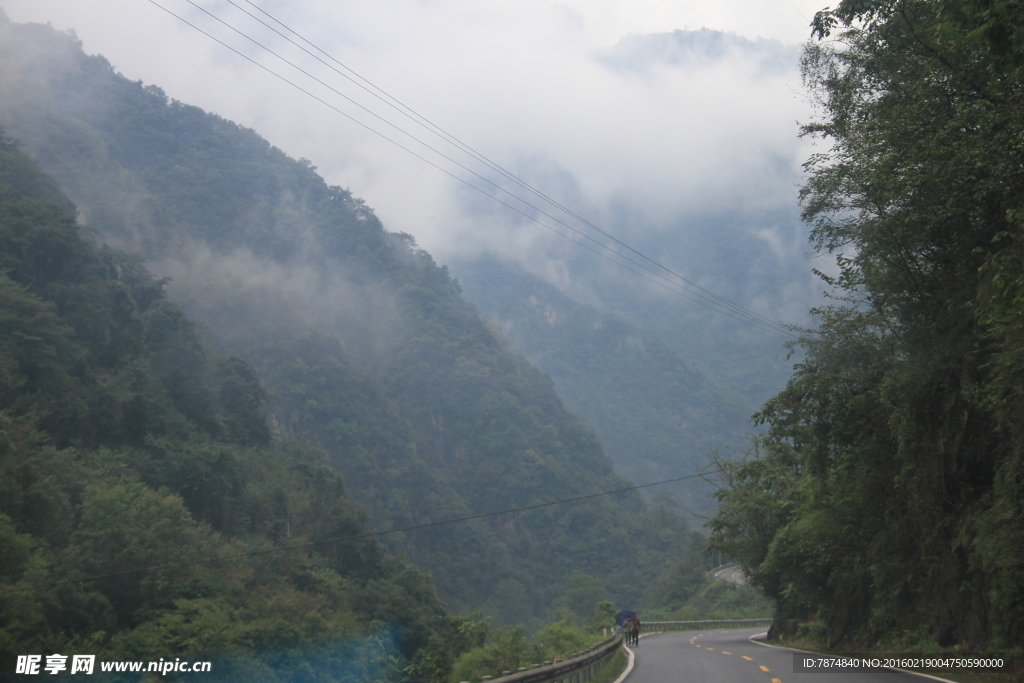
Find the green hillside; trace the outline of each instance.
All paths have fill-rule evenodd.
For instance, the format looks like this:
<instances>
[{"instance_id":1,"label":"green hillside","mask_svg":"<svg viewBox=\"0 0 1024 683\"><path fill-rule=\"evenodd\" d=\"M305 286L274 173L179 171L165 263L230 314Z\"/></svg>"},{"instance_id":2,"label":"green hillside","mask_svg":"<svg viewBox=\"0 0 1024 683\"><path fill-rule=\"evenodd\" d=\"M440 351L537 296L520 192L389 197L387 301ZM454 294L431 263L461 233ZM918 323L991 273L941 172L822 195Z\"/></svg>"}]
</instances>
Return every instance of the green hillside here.
<instances>
[{"instance_id":1,"label":"green hillside","mask_svg":"<svg viewBox=\"0 0 1024 683\"><path fill-rule=\"evenodd\" d=\"M771 429L751 457L727 474L713 540L721 551L741 559L753 582L778 601L777 636L797 635L828 646L965 651L1018 651L1024 641L1024 334L1024 153L1024 13L1019 2L967 0L843 0L835 10L819 12L803 56L805 79L820 111L803 133L824 139L823 152L811 157L801 198L817 251L836 255L841 273L825 280L834 290L831 305L815 310L817 328L799 341L807 356L783 391L767 402L758 417Z\"/></svg>"},{"instance_id":2,"label":"green hillside","mask_svg":"<svg viewBox=\"0 0 1024 683\"><path fill-rule=\"evenodd\" d=\"M387 530L626 487L585 421L564 408L549 379L508 345L463 298L449 274L406 235L388 233L363 201L323 181L309 162L292 160L250 130L166 97L158 88L125 80L101 57L86 57L73 37L39 25L16 26L3 21L0 32L5 67L0 78L0 122L58 182L102 241L138 251L158 276L169 276L168 295L200 323L218 352L237 355L252 365L269 393L268 418L274 435L319 447L342 476L351 495L368 506L374 526ZM596 578L617 602L638 601L644 586L671 566L689 533L683 520L664 510L648 508L636 492L386 537L390 548L431 572L451 611L483 610L505 621L535 623L552 613L570 572L579 571Z\"/></svg>"},{"instance_id":3,"label":"green hillside","mask_svg":"<svg viewBox=\"0 0 1024 683\"><path fill-rule=\"evenodd\" d=\"M372 537L310 546L312 542L366 532L365 509L345 495L341 478L316 450L295 442L272 439L260 407L267 398L252 366L238 357L213 355L203 344L196 324L164 296L163 289L134 256L99 246L82 236L72 203L9 140L0 137L0 666L7 676L14 671L16 655L93 653L100 660L212 660L221 680L293 680L297 677L398 680L402 665L432 634L444 609L428 574L385 552Z\"/></svg>"},{"instance_id":4,"label":"green hillside","mask_svg":"<svg viewBox=\"0 0 1024 683\"><path fill-rule=\"evenodd\" d=\"M749 441L746 433L755 405L717 385L703 370L686 360L654 334L644 330L626 318L577 302L540 278L531 275L517 265L489 254L452 265L469 298L491 317L513 344L549 375L568 406L587 417L621 472L640 482L658 481L698 471L712 460L713 449L745 449ZM712 502L707 482L692 480L654 491L670 490L687 509L700 513L708 512Z\"/></svg>"}]
</instances>

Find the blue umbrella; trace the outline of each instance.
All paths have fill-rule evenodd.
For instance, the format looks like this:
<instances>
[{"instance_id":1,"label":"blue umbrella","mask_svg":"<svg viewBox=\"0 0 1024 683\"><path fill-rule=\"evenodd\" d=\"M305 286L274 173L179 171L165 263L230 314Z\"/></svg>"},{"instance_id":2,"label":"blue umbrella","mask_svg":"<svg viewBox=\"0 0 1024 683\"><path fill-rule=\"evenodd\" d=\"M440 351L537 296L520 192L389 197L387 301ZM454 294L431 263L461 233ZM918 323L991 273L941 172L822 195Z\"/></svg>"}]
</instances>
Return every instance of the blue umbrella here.
<instances>
[{"instance_id":1,"label":"blue umbrella","mask_svg":"<svg viewBox=\"0 0 1024 683\"><path fill-rule=\"evenodd\" d=\"M636 616L635 612L628 610L622 610L615 616L615 620L616 624L620 627L624 625L627 619L635 620Z\"/></svg>"}]
</instances>

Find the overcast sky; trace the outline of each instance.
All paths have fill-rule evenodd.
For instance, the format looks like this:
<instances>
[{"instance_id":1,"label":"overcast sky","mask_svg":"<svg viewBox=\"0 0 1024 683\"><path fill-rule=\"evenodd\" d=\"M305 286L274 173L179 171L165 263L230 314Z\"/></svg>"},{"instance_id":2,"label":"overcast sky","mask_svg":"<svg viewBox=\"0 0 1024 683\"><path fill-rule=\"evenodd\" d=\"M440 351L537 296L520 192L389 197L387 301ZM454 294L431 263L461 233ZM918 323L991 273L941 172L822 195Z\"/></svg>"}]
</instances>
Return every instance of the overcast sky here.
<instances>
[{"instance_id":1,"label":"overcast sky","mask_svg":"<svg viewBox=\"0 0 1024 683\"><path fill-rule=\"evenodd\" d=\"M542 0L334 0L253 0L256 4L383 89L478 150L611 231L627 235L629 228L613 224L624 205L645 229L670 235L682 216L696 212L796 205L796 180L809 143L798 141L796 121L809 119L796 64L797 47L808 37L808 22L823 0L736 0L689 2L618 0L549 2ZM59 29L75 29L88 53L101 53L125 76L162 86L169 95L249 126L292 156L309 158L327 179L365 198L391 230L409 232L442 260L462 250L496 246L520 254L542 230L500 207L483 220L472 191L232 53L144 0L0 0L12 21L50 22ZM348 113L465 178L472 177L221 26L184 0L155 0ZM260 26L224 0L192 0L300 64L323 81L437 147L440 142ZM704 27L764 41L732 45L708 60L668 55L642 36ZM806 249L767 225L751 229L771 249Z\"/></svg>"}]
</instances>

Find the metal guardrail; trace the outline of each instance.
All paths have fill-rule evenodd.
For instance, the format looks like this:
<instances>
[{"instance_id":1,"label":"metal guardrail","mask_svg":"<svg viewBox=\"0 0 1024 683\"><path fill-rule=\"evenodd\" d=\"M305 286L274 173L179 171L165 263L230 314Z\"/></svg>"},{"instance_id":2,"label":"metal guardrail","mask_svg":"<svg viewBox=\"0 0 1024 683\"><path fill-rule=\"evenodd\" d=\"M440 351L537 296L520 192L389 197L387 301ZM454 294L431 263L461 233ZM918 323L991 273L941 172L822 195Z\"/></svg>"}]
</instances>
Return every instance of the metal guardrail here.
<instances>
[{"instance_id":1,"label":"metal guardrail","mask_svg":"<svg viewBox=\"0 0 1024 683\"><path fill-rule=\"evenodd\" d=\"M579 653L575 653L562 662L548 663L530 668L521 668L516 672L503 672L501 677L484 676L482 680L494 683L586 683L592 679L594 673L621 647L623 640L622 635L617 635Z\"/></svg>"},{"instance_id":2,"label":"metal guardrail","mask_svg":"<svg viewBox=\"0 0 1024 683\"><path fill-rule=\"evenodd\" d=\"M760 619L726 620L686 621L664 622L645 622L641 625L645 631L657 630L662 631L687 630L734 626L748 626L771 625L774 620L773 618L762 618Z\"/></svg>"},{"instance_id":3,"label":"metal guardrail","mask_svg":"<svg viewBox=\"0 0 1024 683\"><path fill-rule=\"evenodd\" d=\"M623 638L620 633L580 653L575 653L567 660L526 668L521 668L516 672L502 672L501 677L484 676L481 680L493 683L586 683L592 679L594 672L602 666L622 646ZM773 621L771 617L760 619L659 622L645 622L642 626L644 631L659 631L688 630L713 627L770 625Z\"/></svg>"}]
</instances>

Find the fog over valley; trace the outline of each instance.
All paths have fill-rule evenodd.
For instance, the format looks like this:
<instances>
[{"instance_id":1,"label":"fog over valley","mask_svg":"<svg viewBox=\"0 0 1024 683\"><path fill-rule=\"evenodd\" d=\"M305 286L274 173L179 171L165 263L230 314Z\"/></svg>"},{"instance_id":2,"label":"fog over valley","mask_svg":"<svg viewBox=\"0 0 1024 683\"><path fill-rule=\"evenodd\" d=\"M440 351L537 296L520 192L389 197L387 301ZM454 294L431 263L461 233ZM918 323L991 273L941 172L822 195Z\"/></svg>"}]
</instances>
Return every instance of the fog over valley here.
<instances>
[{"instance_id":1,"label":"fog over valley","mask_svg":"<svg viewBox=\"0 0 1024 683\"><path fill-rule=\"evenodd\" d=\"M677 273L772 320L801 325L823 291L811 266L830 271L830 263L807 258L806 229L798 220L796 189L809 143L796 138L796 122L811 112L798 83L798 32L766 21L775 35L746 37L735 17L719 24L733 32L705 28L640 32L659 23L642 11L615 29L608 23L613 10L527 3L513 6L447 3L426 9L412 4L391 7L392 23L366 8L337 7L316 19L293 4L266 7L270 14L533 187ZM647 481L693 473L716 451L743 452L753 409L782 385L791 367L779 336L735 321L596 256L530 220L531 216L602 251L609 240L539 199L415 123L241 11L254 8L221 2L205 7L339 92L282 63L190 4L168 8L348 114L484 191L480 193L355 124L156 8L114 3L106 9L119 23L103 22L68 3L11 3L6 8L12 18L72 22L88 53L95 44L120 72L251 127L289 155L308 158L318 174L363 198L388 231L407 233L463 282L465 293L545 372L571 407L588 417L623 472ZM480 261L496 258L547 282L581 306L625 319L667 354L703 378L687 388L667 378L663 390L675 406L659 420L639 415L624 418L637 428L624 432L587 400L595 389L568 376L601 378L572 347L575 332L555 332L569 346L557 352L543 338L544 326L524 337L528 321L509 319L508 295L521 307L527 298L493 277L480 276ZM291 302L282 309L318 324L340 319L334 311L381 311L359 325L388 328L387 305L361 303L341 276L308 273L300 253L317 247L300 212L274 229L258 206L246 208L246 231L285 230L289 265L265 264L244 245L179 245L180 254L151 254L155 271L172 278L168 291L179 301L196 301L193 292L232 278ZM141 252L167 236L150 215L126 232L104 235L118 245ZM709 509L707 494L677 484L673 489L694 512ZM533 205L526 206L423 146L420 140ZM721 412L719 426L696 437L690 429L706 411ZM412 139L340 97L340 92L419 139ZM711 400L697 387L709 382L736 398ZM593 338L611 360L622 340ZM351 347L353 352L385 343L379 335ZM602 395L626 397L626 388L605 384ZM145 47L133 42L141 32L153 36ZM486 193L518 208L522 214L494 202ZM555 355L568 358L567 367L548 362ZM90 201L78 203L89 223ZM565 323L547 315L548 329Z\"/></svg>"},{"instance_id":2,"label":"fog over valley","mask_svg":"<svg viewBox=\"0 0 1024 683\"><path fill-rule=\"evenodd\" d=\"M199 680L180 662L196 662L222 680L442 683L506 679L636 683L652 672L698 670L710 680L762 680L766 671L746 637L771 624L765 639L806 650L1024 657L1024 431L1023 126L1024 14L1015 0L844 0L832 11L809 0L666 2L659 0L339 0L0 0L0 679L95 665L104 681L132 680L153 661L170 680ZM696 642L713 621L721 654Z\"/></svg>"},{"instance_id":3,"label":"fog over valley","mask_svg":"<svg viewBox=\"0 0 1024 683\"><path fill-rule=\"evenodd\" d=\"M795 239L796 189L808 144L796 139L796 121L809 119L811 109L801 92L797 53L816 5L753 3L710 7L632 3L629 12L612 4L446 3L364 6L358 3L318 5L311 12L300 3L271 4L265 9L340 61L466 143L614 235L645 248L680 248L688 235L722 231L707 219L730 213L735 226L715 242L749 239L779 260L771 268L788 280L807 276L806 264L793 264L805 251L802 233ZM127 77L158 85L171 96L251 127L291 156L311 159L328 182L347 188L370 204L390 230L409 233L440 261L492 249L540 269L549 233L437 171L254 66L150 4L105 1L86 10L75 2L7 2L4 7L14 21L51 21L59 28L74 28L89 53L100 52ZM453 153L437 139L223 0L207 7L323 81L435 147ZM168 8L346 112L467 179L482 183L265 52L181 0ZM704 256L704 244L691 243L670 265L716 290L730 287L738 264ZM771 290L774 300L758 302L768 316L790 320L806 311L806 294Z\"/></svg>"}]
</instances>

